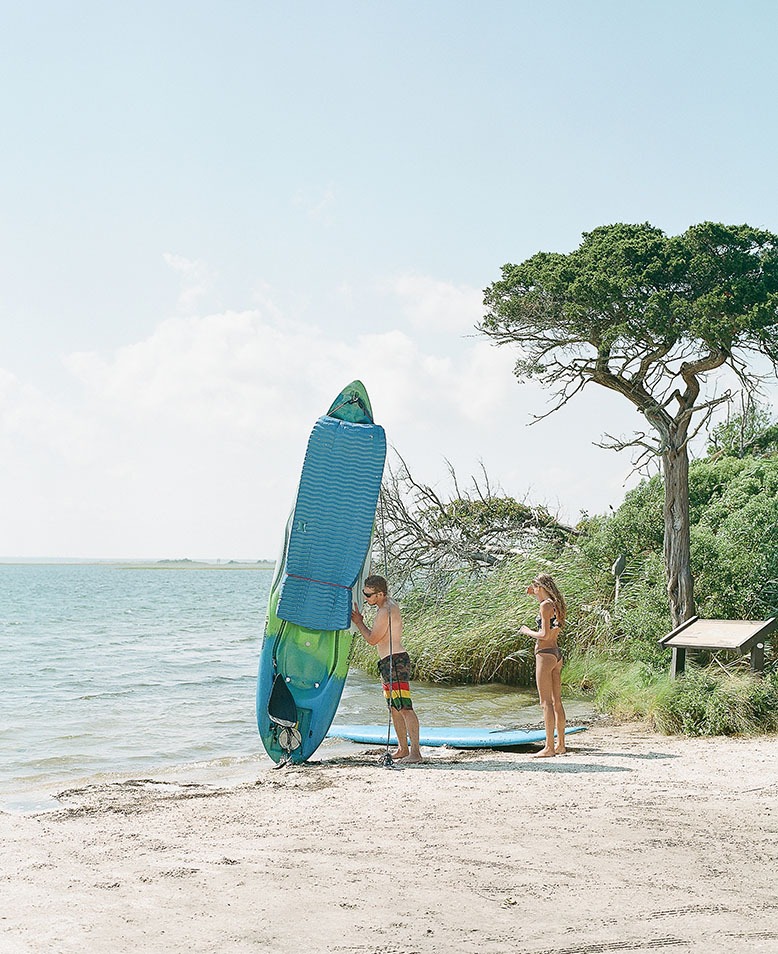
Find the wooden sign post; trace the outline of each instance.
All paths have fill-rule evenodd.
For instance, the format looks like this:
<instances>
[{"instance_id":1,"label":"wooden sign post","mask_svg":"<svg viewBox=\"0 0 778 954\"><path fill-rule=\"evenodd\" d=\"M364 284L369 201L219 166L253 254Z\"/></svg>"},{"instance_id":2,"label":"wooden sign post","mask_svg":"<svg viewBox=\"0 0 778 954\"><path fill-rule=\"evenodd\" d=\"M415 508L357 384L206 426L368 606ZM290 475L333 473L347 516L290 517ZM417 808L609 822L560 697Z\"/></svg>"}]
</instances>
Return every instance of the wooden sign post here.
<instances>
[{"instance_id":1,"label":"wooden sign post","mask_svg":"<svg viewBox=\"0 0 778 954\"><path fill-rule=\"evenodd\" d=\"M723 620L701 619L696 616L686 621L671 632L659 640L660 644L672 648L671 674L674 678L685 672L686 650L728 650L740 652L740 656L750 654L750 665L753 673L762 673L764 666L764 653L765 637L778 627L778 618L772 618L766 621L742 620Z\"/></svg>"}]
</instances>

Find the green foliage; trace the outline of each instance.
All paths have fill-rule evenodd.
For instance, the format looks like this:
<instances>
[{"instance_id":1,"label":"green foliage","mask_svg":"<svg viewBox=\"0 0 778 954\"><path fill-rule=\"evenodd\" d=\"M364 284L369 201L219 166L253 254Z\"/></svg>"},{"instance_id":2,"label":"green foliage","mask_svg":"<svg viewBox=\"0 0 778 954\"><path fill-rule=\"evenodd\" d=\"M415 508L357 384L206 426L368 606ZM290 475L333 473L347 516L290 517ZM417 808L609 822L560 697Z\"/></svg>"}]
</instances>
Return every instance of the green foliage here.
<instances>
[{"instance_id":1,"label":"green foliage","mask_svg":"<svg viewBox=\"0 0 778 954\"><path fill-rule=\"evenodd\" d=\"M666 663L661 672L640 660L630 660L625 654L615 651L582 653L574 652L563 668L563 686L576 694L586 694L591 697L596 708L621 721L638 720L651 720L655 710L658 688L670 679Z\"/></svg>"},{"instance_id":2,"label":"green foliage","mask_svg":"<svg viewBox=\"0 0 778 954\"><path fill-rule=\"evenodd\" d=\"M485 533L497 533L508 535L524 529L528 526L538 526L555 525L556 523L543 507L533 508L510 497L493 495L488 499L476 499L457 497L445 503L442 508L429 511L429 525L433 528L459 532L465 541L480 541Z\"/></svg>"},{"instance_id":3,"label":"green foliage","mask_svg":"<svg viewBox=\"0 0 778 954\"><path fill-rule=\"evenodd\" d=\"M778 452L778 423L773 423L766 409L750 404L743 412L718 425L711 431L708 448L708 455L723 455L737 457L770 455Z\"/></svg>"},{"instance_id":4,"label":"green foliage","mask_svg":"<svg viewBox=\"0 0 778 954\"><path fill-rule=\"evenodd\" d=\"M535 545L540 537L561 547L574 530L561 525L543 506L530 506L504 494L491 486L485 468L480 479L471 476L471 487L461 487L453 468L449 464L450 490L420 482L413 477L404 460L397 454L399 467L389 468L382 485L378 513L381 538L375 541L374 564L383 568L396 593L404 596L410 589L423 587L434 597L441 599L462 574L478 576L510 555Z\"/></svg>"},{"instance_id":5,"label":"green foliage","mask_svg":"<svg viewBox=\"0 0 778 954\"><path fill-rule=\"evenodd\" d=\"M686 233L670 240L671 251L686 307L679 310L679 316L688 329L688 336L728 349L737 344L763 348L768 355L775 355L778 342L778 238L772 233L745 225L735 226L707 222L689 228Z\"/></svg>"},{"instance_id":6,"label":"green foliage","mask_svg":"<svg viewBox=\"0 0 778 954\"><path fill-rule=\"evenodd\" d=\"M651 553L627 565L632 575L623 574L618 604L613 609L614 637L625 657L661 671L666 670L668 663L667 651L659 647L658 638L673 629L667 599L661 553Z\"/></svg>"},{"instance_id":7,"label":"green foliage","mask_svg":"<svg viewBox=\"0 0 778 954\"><path fill-rule=\"evenodd\" d=\"M705 393L705 374L727 366L749 386L748 358L756 351L778 365L778 235L746 225L734 226L706 222L670 238L649 223L604 225L584 235L579 247L566 254L539 253L518 265L504 265L501 278L485 290L485 314L479 329L498 344L516 346L519 357L514 370L519 381L536 378L553 392L556 411L591 381L628 399L642 414L648 428L630 441L608 440L614 449L639 448L638 462L660 456L671 505L663 515L668 592L673 621L679 623L694 611L687 503L687 445L692 421L728 398ZM630 551L635 555L642 549L633 539Z\"/></svg>"},{"instance_id":8,"label":"green foliage","mask_svg":"<svg viewBox=\"0 0 778 954\"><path fill-rule=\"evenodd\" d=\"M669 681L669 676L666 672L658 673L652 667L638 661L632 661L612 668L608 678L601 683L595 695L595 704L600 709L619 721L633 720L652 721L655 716L658 698L663 688Z\"/></svg>"},{"instance_id":9,"label":"green foliage","mask_svg":"<svg viewBox=\"0 0 778 954\"><path fill-rule=\"evenodd\" d=\"M610 517L600 517L584 521L577 527L581 533L580 546L594 565L610 566L619 553L634 557L662 551L664 534L663 511L663 485L660 477L656 476L651 479L642 481L637 487L627 492L619 509Z\"/></svg>"},{"instance_id":10,"label":"green foliage","mask_svg":"<svg viewBox=\"0 0 778 954\"><path fill-rule=\"evenodd\" d=\"M584 518L566 544L538 544L531 552L509 558L483 577L460 572L444 596L420 586L402 595L405 643L415 661L416 679L460 683L502 682L513 685L531 685L535 679L532 640L518 634L520 625L533 625L537 602L525 592L527 584L540 570L552 573L568 601L568 619L561 642L566 658L562 679L568 692L589 694L598 708L619 719L642 719L664 732L695 734L745 733L778 730L778 657L773 652L764 678L714 667L698 668L704 657L689 659L686 677L669 680L670 652L660 647L657 639L671 629L662 558L662 484L656 476L629 492L620 508L609 517ZM778 457L721 457L693 462L690 472L692 554L700 615L715 618L763 618L778 613ZM374 650L358 641L354 662L374 672ZM611 566L621 552L627 556L617 604Z\"/></svg>"},{"instance_id":11,"label":"green foliage","mask_svg":"<svg viewBox=\"0 0 778 954\"><path fill-rule=\"evenodd\" d=\"M666 667L661 671L638 661L629 661L613 653L575 654L563 670L564 685L571 691L589 693L598 709L621 721L636 720L645 721L665 734L710 735L751 734L778 731L778 676L774 673L760 678L749 673L733 675L709 668L691 669L682 678L671 679Z\"/></svg>"},{"instance_id":12,"label":"green foliage","mask_svg":"<svg viewBox=\"0 0 778 954\"><path fill-rule=\"evenodd\" d=\"M501 279L486 289L484 303L487 310L480 329L501 343L521 343L523 353L515 368L519 379L535 377L557 384L560 374L568 381L584 376L598 379L598 363L581 360L582 355L607 361L609 355L655 356L666 362L673 348L687 348L693 341L701 353L720 350L728 355L738 346L760 350L772 357L778 356L778 236L746 225L734 226L705 222L671 238L649 223L605 225L584 234L580 246L567 254L541 252L517 265L504 265ZM643 403L636 390L621 392L636 403ZM639 378L641 386L648 383L644 374Z\"/></svg>"},{"instance_id":13,"label":"green foliage","mask_svg":"<svg viewBox=\"0 0 778 954\"><path fill-rule=\"evenodd\" d=\"M692 462L689 475L691 555L698 615L713 618L760 618L778 613L778 455L759 459L727 457ZM666 603L663 565L662 498L661 478L653 477L632 490L612 517L588 520L579 525L581 550L595 566L609 565L620 552L628 557L614 623L617 630L634 638L647 639L671 628Z\"/></svg>"},{"instance_id":14,"label":"green foliage","mask_svg":"<svg viewBox=\"0 0 778 954\"><path fill-rule=\"evenodd\" d=\"M507 332L521 336L559 340L560 346L570 350L573 342L601 342L606 349L619 339L641 338L655 330L666 331L671 318L667 292L672 282L665 251L666 239L662 231L647 224L641 225L620 224L600 227L584 235L580 247L569 254L539 253L520 264L503 266L502 279L487 289L485 300L488 311L483 323L485 333ZM542 375L545 369L541 349L532 349L517 365L517 376Z\"/></svg>"},{"instance_id":15,"label":"green foliage","mask_svg":"<svg viewBox=\"0 0 778 954\"><path fill-rule=\"evenodd\" d=\"M520 624L516 618L517 591L531 579L534 571L523 561L510 561L488 576L478 580L463 575L451 586L443 602L438 602L434 594L418 588L403 599L403 642L414 659L414 678L436 682L475 683L498 681L523 684L528 683L531 642L516 633ZM355 663L369 670L374 664L374 649L358 643L354 657Z\"/></svg>"},{"instance_id":16,"label":"green foliage","mask_svg":"<svg viewBox=\"0 0 778 954\"><path fill-rule=\"evenodd\" d=\"M696 577L699 614L703 616L729 618L758 618L778 611L778 456L769 458L725 458L720 461L701 461L694 464L690 474L691 495L695 500L696 523L692 527L692 563Z\"/></svg>"},{"instance_id":17,"label":"green foliage","mask_svg":"<svg viewBox=\"0 0 778 954\"><path fill-rule=\"evenodd\" d=\"M657 729L668 734L679 733L698 736L744 734L778 730L778 687L772 679L755 677L751 675L729 675L708 669L690 670L684 677L665 685L657 697L657 703L652 720Z\"/></svg>"}]
</instances>

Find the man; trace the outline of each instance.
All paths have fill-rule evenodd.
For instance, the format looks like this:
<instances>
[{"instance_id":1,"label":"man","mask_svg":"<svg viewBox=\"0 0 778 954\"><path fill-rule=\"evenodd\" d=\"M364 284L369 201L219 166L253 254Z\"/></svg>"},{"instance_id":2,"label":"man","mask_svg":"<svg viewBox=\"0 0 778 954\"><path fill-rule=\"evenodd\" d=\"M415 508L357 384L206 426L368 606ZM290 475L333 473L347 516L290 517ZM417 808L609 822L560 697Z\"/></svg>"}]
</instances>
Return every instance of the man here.
<instances>
[{"instance_id":1,"label":"man","mask_svg":"<svg viewBox=\"0 0 778 954\"><path fill-rule=\"evenodd\" d=\"M371 629L366 626L363 616L355 606L352 612L352 621L368 644L376 647L379 656L378 669L382 679L384 695L388 703L398 740L398 748L393 755L396 760L406 763L419 763L423 761L419 746L419 722L412 705L409 683L411 668L410 659L402 644L402 622L399 606L388 597L387 581L383 576L373 575L365 579L363 595L369 605L376 607L377 612Z\"/></svg>"}]
</instances>

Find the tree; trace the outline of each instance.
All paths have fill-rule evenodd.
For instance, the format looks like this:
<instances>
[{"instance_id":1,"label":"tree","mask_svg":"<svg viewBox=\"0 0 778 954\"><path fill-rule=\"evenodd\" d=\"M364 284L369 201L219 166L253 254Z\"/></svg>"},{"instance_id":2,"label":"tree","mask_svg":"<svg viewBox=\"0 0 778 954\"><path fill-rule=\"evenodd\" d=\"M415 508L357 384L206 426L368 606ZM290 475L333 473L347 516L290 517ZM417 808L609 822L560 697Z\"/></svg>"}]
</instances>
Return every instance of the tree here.
<instances>
[{"instance_id":1,"label":"tree","mask_svg":"<svg viewBox=\"0 0 778 954\"><path fill-rule=\"evenodd\" d=\"M540 538L563 545L577 531L560 523L543 507L533 507L505 495L492 485L484 466L480 480L472 476L470 487L461 487L453 467L449 464L452 494L418 481L398 453L398 465L389 468L382 485L377 514L377 531L373 565L384 567L396 589L422 586L436 598L443 595L454 577L463 572L478 572L496 566L506 557L537 545Z\"/></svg>"},{"instance_id":2,"label":"tree","mask_svg":"<svg viewBox=\"0 0 778 954\"><path fill-rule=\"evenodd\" d=\"M690 556L688 483L689 443L709 419L713 409L732 395L704 389L707 375L717 369L731 369L747 391L757 390L760 380L748 363L753 354L762 354L778 369L778 236L746 225L730 226L707 222L692 227L680 236L667 236L652 224L613 224L584 233L580 246L569 254L539 253L518 265L504 265L501 279L485 289L486 313L478 329L500 345L518 346L520 355L514 370L519 382L534 378L553 389L555 400L549 415L564 405L590 381L612 390L632 402L645 419L648 428L627 442L610 438L602 445L615 449L638 448L637 466L659 457L664 479L664 560L672 619L675 626L695 613Z\"/></svg>"}]
</instances>

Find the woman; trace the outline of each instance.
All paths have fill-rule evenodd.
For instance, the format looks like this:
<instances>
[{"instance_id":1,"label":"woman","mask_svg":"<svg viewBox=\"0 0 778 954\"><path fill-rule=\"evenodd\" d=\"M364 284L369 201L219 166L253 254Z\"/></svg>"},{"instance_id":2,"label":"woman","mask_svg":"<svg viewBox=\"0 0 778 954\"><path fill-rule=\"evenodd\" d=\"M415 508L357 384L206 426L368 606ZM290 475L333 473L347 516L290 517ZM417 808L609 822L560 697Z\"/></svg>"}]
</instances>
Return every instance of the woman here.
<instances>
[{"instance_id":1,"label":"woman","mask_svg":"<svg viewBox=\"0 0 778 954\"><path fill-rule=\"evenodd\" d=\"M566 620L566 603L552 577L542 572L527 588L527 593L536 597L539 602L539 612L536 632L524 625L520 630L521 634L535 637L536 681L543 713L546 737L545 747L538 753L538 757L549 757L566 752L565 741L566 716L561 699L561 681L562 655L557 642L558 636ZM557 739L555 747L555 728Z\"/></svg>"}]
</instances>

